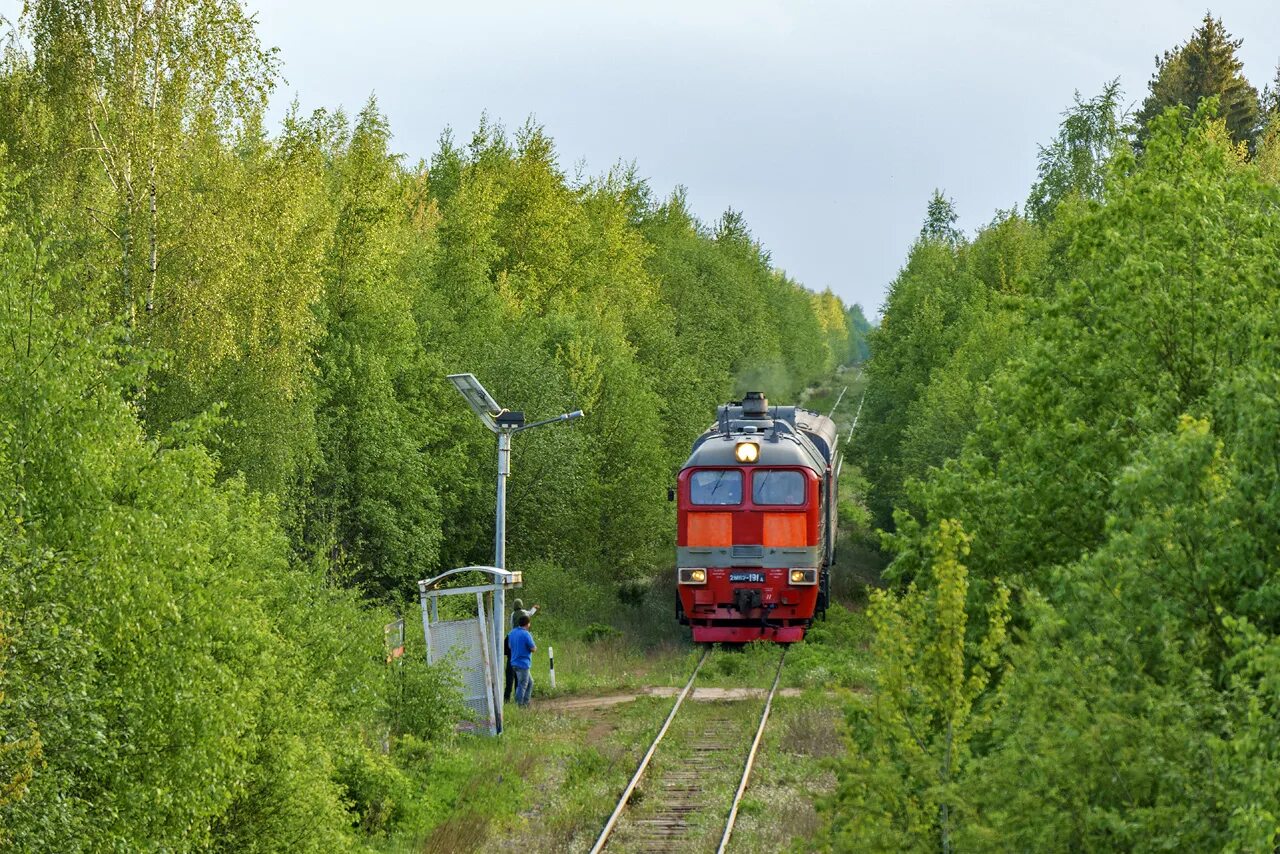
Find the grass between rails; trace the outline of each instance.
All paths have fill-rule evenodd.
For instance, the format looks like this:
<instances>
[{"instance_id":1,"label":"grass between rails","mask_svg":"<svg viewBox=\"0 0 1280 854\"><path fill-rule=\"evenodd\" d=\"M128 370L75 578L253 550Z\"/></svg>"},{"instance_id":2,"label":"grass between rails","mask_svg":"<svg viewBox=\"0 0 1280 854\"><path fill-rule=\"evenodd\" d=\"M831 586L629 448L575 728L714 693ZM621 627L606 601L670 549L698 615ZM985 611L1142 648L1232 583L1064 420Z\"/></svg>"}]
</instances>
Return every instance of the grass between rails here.
<instances>
[{"instance_id":1,"label":"grass between rails","mask_svg":"<svg viewBox=\"0 0 1280 854\"><path fill-rule=\"evenodd\" d=\"M721 834L740 776L747 749L754 734L761 703L753 701L687 702L681 709L636 791L609 849L623 854L636 848L645 849L643 829L638 833L637 822L661 820L667 803L665 785L680 783L680 774L696 773L697 791L687 795L699 808L685 817L688 826L677 850L714 851Z\"/></svg>"}]
</instances>

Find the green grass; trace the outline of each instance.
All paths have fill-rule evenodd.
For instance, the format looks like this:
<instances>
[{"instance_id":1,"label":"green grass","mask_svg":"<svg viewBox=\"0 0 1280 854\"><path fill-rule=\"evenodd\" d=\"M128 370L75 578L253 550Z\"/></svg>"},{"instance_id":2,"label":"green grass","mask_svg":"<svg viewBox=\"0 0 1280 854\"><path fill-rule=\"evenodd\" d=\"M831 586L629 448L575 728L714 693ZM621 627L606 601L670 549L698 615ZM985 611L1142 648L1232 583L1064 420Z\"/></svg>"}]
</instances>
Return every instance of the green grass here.
<instances>
[{"instance_id":1,"label":"green grass","mask_svg":"<svg viewBox=\"0 0 1280 854\"><path fill-rule=\"evenodd\" d=\"M688 660L694 646L676 622L674 570L659 570L650 581L629 582L614 591L608 580L584 578L568 569L543 564L525 571L526 585L518 594L529 607L536 603L542 606L530 625L539 649L532 664L536 690L543 697L585 693L597 694L633 690L644 686L676 684L692 667ZM554 648L557 683L555 691L550 688L548 654Z\"/></svg>"},{"instance_id":2,"label":"green grass","mask_svg":"<svg viewBox=\"0 0 1280 854\"><path fill-rule=\"evenodd\" d=\"M669 707L669 699L642 698L633 702L597 711L567 714L544 708L509 709L503 737L464 736L417 755L402 753L398 758L407 764L424 808L411 828L373 847L382 852L455 852L488 851L514 847L526 852L587 850Z\"/></svg>"},{"instance_id":3,"label":"green grass","mask_svg":"<svg viewBox=\"0 0 1280 854\"><path fill-rule=\"evenodd\" d=\"M770 642L759 641L744 645L723 645L717 646L699 674L697 686L729 688L750 688L767 689L772 685L780 655L780 647Z\"/></svg>"},{"instance_id":4,"label":"green grass","mask_svg":"<svg viewBox=\"0 0 1280 854\"><path fill-rule=\"evenodd\" d=\"M804 641L790 648L783 676L783 684L788 687L808 689L841 690L864 690L869 686L872 675L872 662L869 646L871 635L869 624L865 614L859 610L851 610L836 604L828 611L826 620L817 620L809 630Z\"/></svg>"},{"instance_id":5,"label":"green grass","mask_svg":"<svg viewBox=\"0 0 1280 854\"><path fill-rule=\"evenodd\" d=\"M729 851L765 854L781 851L809 851L816 847L813 843L824 828L815 803L835 788L834 762L847 750L842 731L846 695L814 690L796 698L782 697L776 700L760 749L749 787L744 795Z\"/></svg>"},{"instance_id":6,"label":"green grass","mask_svg":"<svg viewBox=\"0 0 1280 854\"><path fill-rule=\"evenodd\" d=\"M651 686L681 685L691 671L695 653L692 645L675 637L649 647L641 646L624 635L613 636L594 641L584 640L575 626L560 620L535 618L534 633L538 646L531 671L535 684L535 696L545 698L581 694L595 695L628 692ZM554 649L557 688L551 690L548 652Z\"/></svg>"},{"instance_id":7,"label":"green grass","mask_svg":"<svg viewBox=\"0 0 1280 854\"><path fill-rule=\"evenodd\" d=\"M531 852L587 849L670 707L669 697L644 697L602 710L559 711L550 707L545 655L535 656L535 696L530 709L507 708L506 731L501 738L460 735L431 746L408 738L397 743L390 758L407 779L397 793L397 833L372 845L378 851L490 851L512 846ZM816 826L808 792L830 787L830 772L812 761L844 746L834 735L845 699L870 680L867 621L863 613L836 606L810 632L805 642L789 647L782 685L807 689L803 698L778 698L757 777L737 838L743 850L762 851L806 837ZM564 621L539 618L539 648L556 647L558 694L614 694L654 685L683 685L701 650L676 643L645 648L627 643L625 636L609 636L589 642L572 636L573 627ZM774 677L779 648L759 643L712 653L699 678L698 686L767 688ZM687 742L701 732L708 717L729 715L734 732L741 730L744 754L761 707L757 700L722 703L688 702L669 736L673 748L658 763L679 762ZM706 781L715 803L728 800L737 777ZM724 813L709 815L704 834L709 840Z\"/></svg>"}]
</instances>

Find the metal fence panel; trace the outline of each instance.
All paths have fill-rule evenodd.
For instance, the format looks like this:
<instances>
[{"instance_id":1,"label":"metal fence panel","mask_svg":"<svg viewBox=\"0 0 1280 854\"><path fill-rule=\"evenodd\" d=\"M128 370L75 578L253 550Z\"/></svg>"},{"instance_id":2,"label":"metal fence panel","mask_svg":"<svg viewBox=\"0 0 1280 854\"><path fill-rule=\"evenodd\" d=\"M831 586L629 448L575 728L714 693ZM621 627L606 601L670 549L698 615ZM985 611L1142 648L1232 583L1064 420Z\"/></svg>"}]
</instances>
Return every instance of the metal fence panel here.
<instances>
[{"instance_id":1,"label":"metal fence panel","mask_svg":"<svg viewBox=\"0 0 1280 854\"><path fill-rule=\"evenodd\" d=\"M430 647L430 660L433 664L445 658L452 658L462 682L463 702L472 712L476 721L492 730L493 726L490 696L490 679L486 666L480 621L478 617L473 619L437 622L430 623L431 640Z\"/></svg>"}]
</instances>

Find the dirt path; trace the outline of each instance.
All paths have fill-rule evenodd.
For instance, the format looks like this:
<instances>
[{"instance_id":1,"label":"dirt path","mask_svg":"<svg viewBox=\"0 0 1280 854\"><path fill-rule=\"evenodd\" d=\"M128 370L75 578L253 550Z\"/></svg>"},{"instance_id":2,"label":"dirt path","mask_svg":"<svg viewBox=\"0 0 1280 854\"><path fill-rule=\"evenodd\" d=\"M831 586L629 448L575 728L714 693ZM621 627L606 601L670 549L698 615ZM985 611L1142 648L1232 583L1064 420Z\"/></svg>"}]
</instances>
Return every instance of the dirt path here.
<instances>
[{"instance_id":1,"label":"dirt path","mask_svg":"<svg viewBox=\"0 0 1280 854\"><path fill-rule=\"evenodd\" d=\"M567 697L536 702L541 709L571 712L610 707L634 701L641 697L673 697L681 690L675 687L659 686L644 689L631 693L586 697ZM694 689L688 699L698 701L734 701L762 699L767 695L766 689L701 687ZM801 695L800 689L788 688L779 691L779 696L796 697Z\"/></svg>"}]
</instances>

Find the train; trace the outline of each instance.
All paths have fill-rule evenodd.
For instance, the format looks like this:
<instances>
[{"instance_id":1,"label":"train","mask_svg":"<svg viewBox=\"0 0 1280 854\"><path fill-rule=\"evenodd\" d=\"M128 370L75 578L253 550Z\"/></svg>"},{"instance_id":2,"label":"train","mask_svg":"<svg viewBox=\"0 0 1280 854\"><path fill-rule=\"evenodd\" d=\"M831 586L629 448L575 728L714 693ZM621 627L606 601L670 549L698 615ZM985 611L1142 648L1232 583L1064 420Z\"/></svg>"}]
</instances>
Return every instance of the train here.
<instances>
[{"instance_id":1,"label":"train","mask_svg":"<svg viewBox=\"0 0 1280 854\"><path fill-rule=\"evenodd\" d=\"M696 643L797 642L828 607L837 536L837 494L841 462L836 424L828 417L796 406L771 406L763 392L750 392L741 400L718 406L716 422L696 440L669 496L677 502L677 543L676 548L677 620L690 627Z\"/></svg>"}]
</instances>

